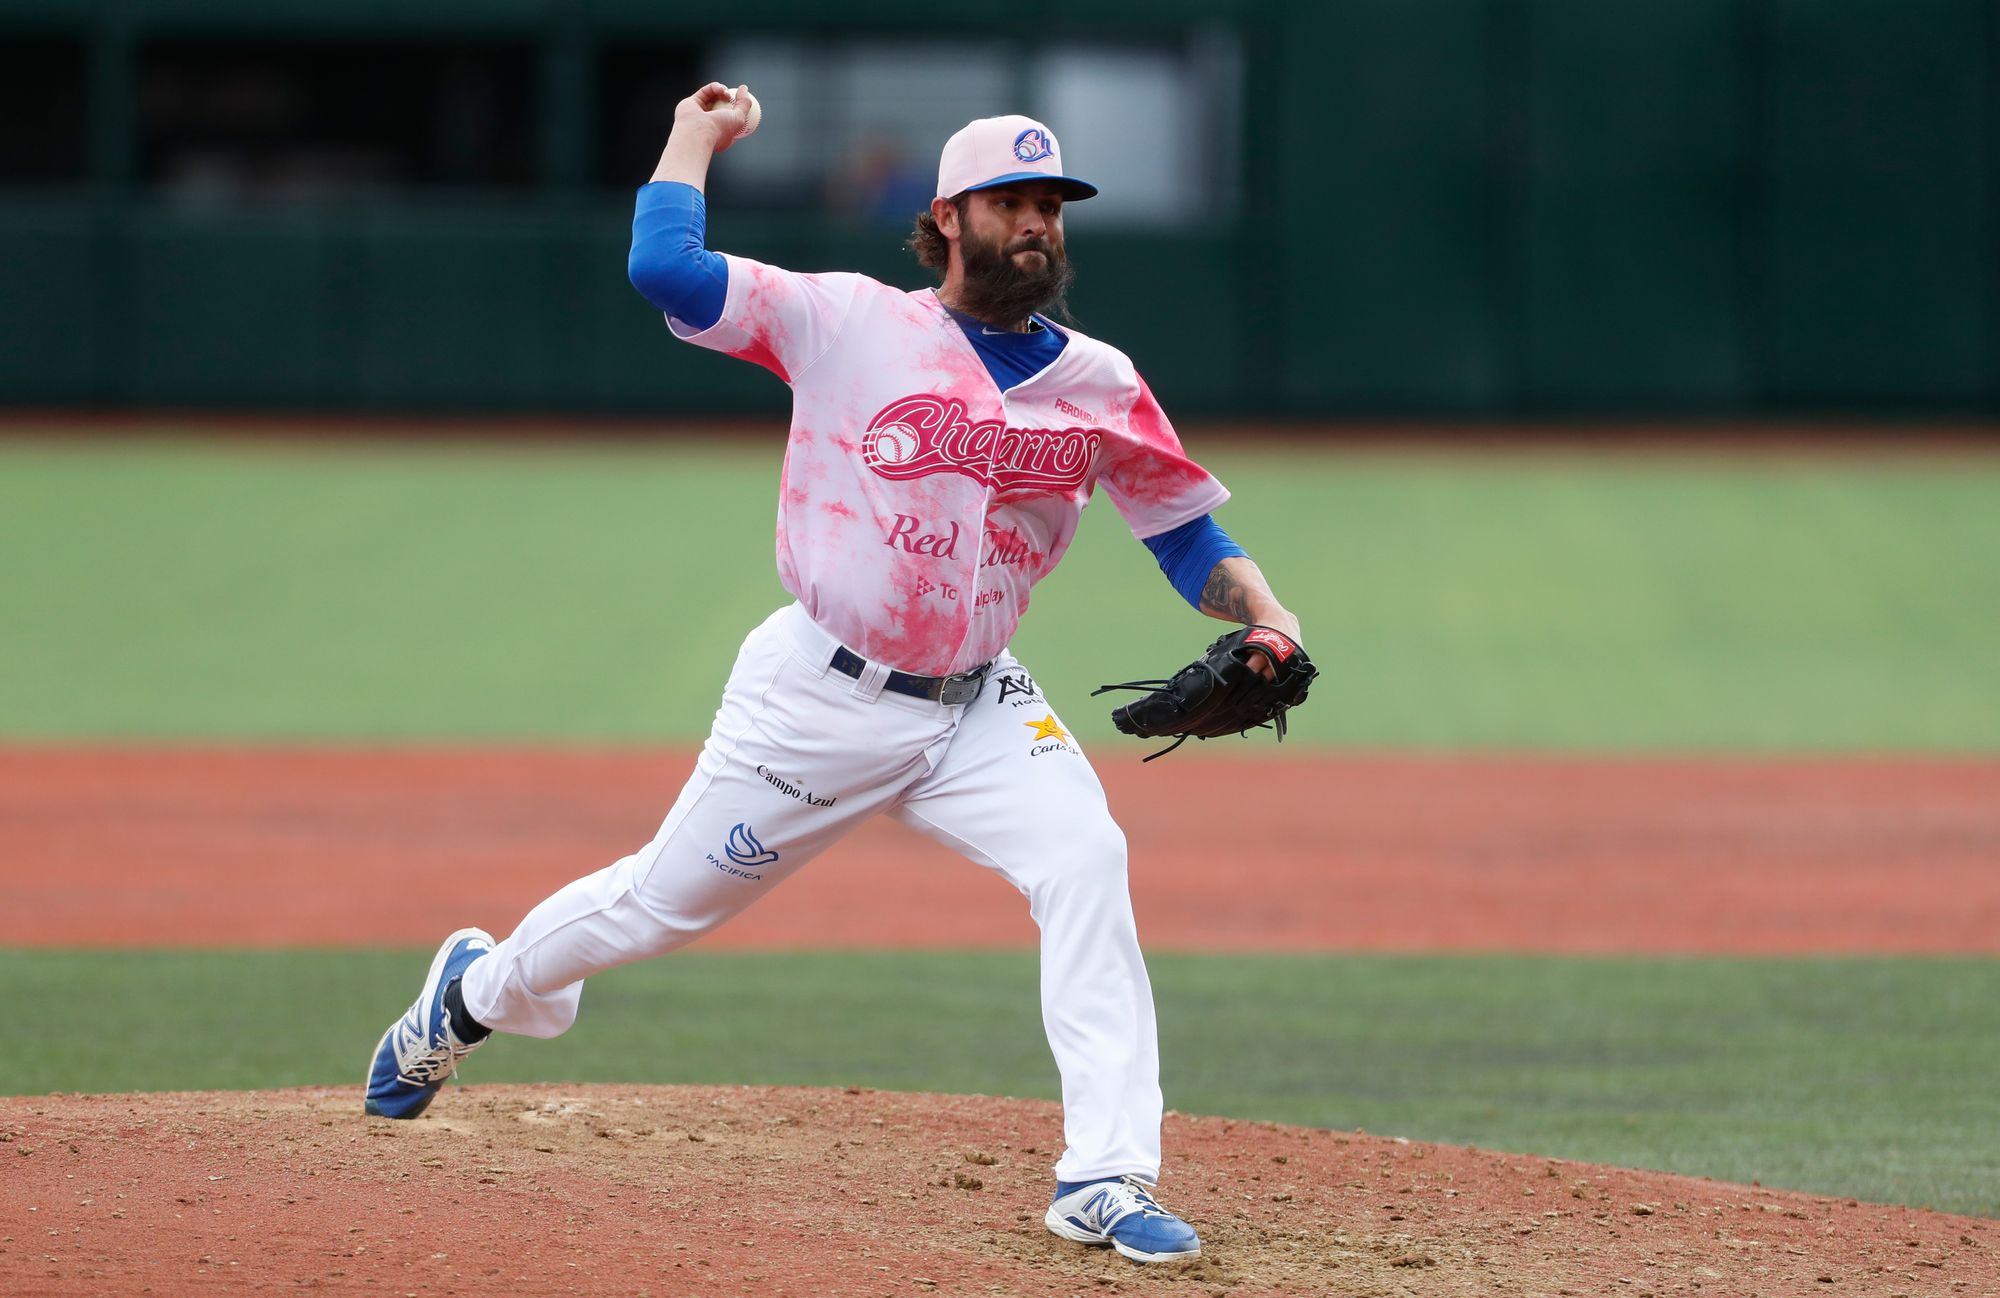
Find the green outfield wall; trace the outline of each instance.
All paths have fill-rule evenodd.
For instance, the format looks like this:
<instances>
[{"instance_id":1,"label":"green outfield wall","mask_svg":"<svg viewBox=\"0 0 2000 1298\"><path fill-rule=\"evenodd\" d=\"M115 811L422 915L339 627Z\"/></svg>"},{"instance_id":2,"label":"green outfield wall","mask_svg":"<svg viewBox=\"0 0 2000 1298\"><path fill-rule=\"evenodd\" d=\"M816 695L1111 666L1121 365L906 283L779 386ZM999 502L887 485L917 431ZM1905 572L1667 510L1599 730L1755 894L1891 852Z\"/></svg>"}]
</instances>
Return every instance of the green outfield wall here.
<instances>
[{"instance_id":1,"label":"green outfield wall","mask_svg":"<svg viewBox=\"0 0 2000 1298\"><path fill-rule=\"evenodd\" d=\"M988 40L1030 66L1041 41L1172 47L1225 34L1240 53L1243 95L1226 183L1243 196L1225 216L1173 228L1073 232L1080 322L1126 347L1178 412L1265 416L1659 414L1727 417L1832 413L1985 417L2000 409L2000 8L1983 0L1263 0L1014 5L1007 19L894 0L829 12L800 0L743 0L726 11L730 31ZM604 88L620 50L672 47L696 69L717 36L714 11L631 0L10 0L0 8L0 104L14 124L0 135L0 404L677 413L775 412L785 394L759 372L668 344L623 277L630 190L592 167L607 129ZM442 51L486 41L517 61L527 141L510 184L214 206L165 197L143 172L152 104L138 73L161 45L365 41ZM717 205L711 243L802 269L857 268L914 286L923 280L891 229L779 213L735 214Z\"/></svg>"}]
</instances>

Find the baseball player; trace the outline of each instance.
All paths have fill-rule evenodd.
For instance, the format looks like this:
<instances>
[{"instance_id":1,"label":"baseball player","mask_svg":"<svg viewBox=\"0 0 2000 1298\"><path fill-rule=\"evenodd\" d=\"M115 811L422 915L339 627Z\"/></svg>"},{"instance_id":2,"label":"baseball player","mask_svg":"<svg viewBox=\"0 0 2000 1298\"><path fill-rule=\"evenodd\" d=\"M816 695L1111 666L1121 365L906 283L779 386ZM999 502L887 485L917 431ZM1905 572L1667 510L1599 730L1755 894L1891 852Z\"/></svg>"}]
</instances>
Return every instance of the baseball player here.
<instances>
[{"instance_id":1,"label":"baseball player","mask_svg":"<svg viewBox=\"0 0 2000 1298\"><path fill-rule=\"evenodd\" d=\"M475 928L455 932L438 951L416 1004L384 1034L372 1058L365 1109L378 1117L417 1117L458 1064L493 1030L550 1038L570 1028L589 975L686 945L749 906L869 817L885 813L1004 877L1024 895L1040 929L1042 1014L1061 1079L1065 1141L1045 1222L1054 1234L1150 1263L1196 1256L1197 1232L1156 1200L1162 1119L1154 1009L1128 893L1125 842L1081 747L1007 645L1036 584L1064 555L1093 489L1101 486L1183 595L1205 614L1298 635L1298 624L1209 515L1229 493L1188 457L1154 397L1122 352L1052 320L1070 280L1062 209L1097 190L1065 172L1055 134L1024 116L977 119L944 144L935 197L911 243L942 284L910 293L853 273L802 274L706 250L704 185L711 158L754 128L757 105L746 89L709 84L681 103L655 175L638 193L629 275L679 338L764 366L792 387L794 405L777 509L776 566L794 600L744 640L695 771L649 844L539 903L502 942Z\"/></svg>"}]
</instances>

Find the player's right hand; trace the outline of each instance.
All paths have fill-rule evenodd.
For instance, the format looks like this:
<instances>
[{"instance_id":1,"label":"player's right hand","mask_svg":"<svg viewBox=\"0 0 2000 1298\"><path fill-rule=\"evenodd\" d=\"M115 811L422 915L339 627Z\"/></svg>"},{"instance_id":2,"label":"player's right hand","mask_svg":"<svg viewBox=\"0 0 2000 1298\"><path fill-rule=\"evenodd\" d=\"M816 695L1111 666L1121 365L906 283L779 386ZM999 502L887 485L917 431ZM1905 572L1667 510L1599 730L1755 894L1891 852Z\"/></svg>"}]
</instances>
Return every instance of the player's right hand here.
<instances>
[{"instance_id":1,"label":"player's right hand","mask_svg":"<svg viewBox=\"0 0 2000 1298\"><path fill-rule=\"evenodd\" d=\"M674 113L675 129L695 129L710 134L713 141L713 152L724 152L743 134L748 122L750 99L745 86L734 89L712 81L678 103Z\"/></svg>"}]
</instances>

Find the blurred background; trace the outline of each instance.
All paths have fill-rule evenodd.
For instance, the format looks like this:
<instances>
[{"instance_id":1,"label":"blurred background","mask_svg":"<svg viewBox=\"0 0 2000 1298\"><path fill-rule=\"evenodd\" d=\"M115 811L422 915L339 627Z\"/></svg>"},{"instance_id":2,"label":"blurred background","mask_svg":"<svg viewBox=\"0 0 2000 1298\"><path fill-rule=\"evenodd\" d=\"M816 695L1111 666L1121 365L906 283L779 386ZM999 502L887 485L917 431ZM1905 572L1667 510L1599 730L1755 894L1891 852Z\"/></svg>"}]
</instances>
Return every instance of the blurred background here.
<instances>
[{"instance_id":1,"label":"blurred background","mask_svg":"<svg viewBox=\"0 0 2000 1298\"><path fill-rule=\"evenodd\" d=\"M1070 164L1105 190L1072 214L1079 322L1137 356L1174 413L1233 417L1864 416L1991 417L2000 398L2000 92L1996 6L1989 0L1124 0L1013 5L1006 17L884 0L833 11L798 0L743 0L726 11L632 0L257 0L7 0L0 8L0 404L87 408L772 414L786 395L753 371L664 346L622 276L629 193L647 177L678 98L709 77L753 84L767 108L763 132L715 173L713 243L800 269L855 268L913 287L925 280L899 242L929 191L941 140L972 116L1025 109L1057 127Z\"/></svg>"},{"instance_id":2,"label":"blurred background","mask_svg":"<svg viewBox=\"0 0 2000 1298\"><path fill-rule=\"evenodd\" d=\"M1045 118L1102 197L1068 210L1078 323L1131 354L1198 457L1237 492L1219 516L1298 615L1323 675L1285 743L1200 744L1145 767L1090 688L1183 663L1214 635L1101 502L1013 644L1098 768L1127 830L1175 1107L1556 1154L2000 1215L2000 321L2000 0L1027 0L1005 8L792 0L0 0L0 1000L0 1093L351 1084L436 937L467 921L507 930L533 900L643 842L686 774L741 636L780 603L770 533L788 391L762 369L677 343L625 280L630 212L682 97L708 79L754 86L764 126L712 172L710 245L801 270L857 269L914 290L930 281L902 245L948 134L975 115L1021 110ZM584 1024L559 1042L498 1041L473 1080L776 1081L1053 1096L1027 921L1005 889L939 852L890 870L891 838L856 836L727 930L731 942L594 979ZM1207 888L1169 924L1176 853ZM883 917L911 924L931 950L876 949ZM1528 806L1518 780L1550 770L1558 796ZM990 896L939 900L968 875Z\"/></svg>"}]
</instances>

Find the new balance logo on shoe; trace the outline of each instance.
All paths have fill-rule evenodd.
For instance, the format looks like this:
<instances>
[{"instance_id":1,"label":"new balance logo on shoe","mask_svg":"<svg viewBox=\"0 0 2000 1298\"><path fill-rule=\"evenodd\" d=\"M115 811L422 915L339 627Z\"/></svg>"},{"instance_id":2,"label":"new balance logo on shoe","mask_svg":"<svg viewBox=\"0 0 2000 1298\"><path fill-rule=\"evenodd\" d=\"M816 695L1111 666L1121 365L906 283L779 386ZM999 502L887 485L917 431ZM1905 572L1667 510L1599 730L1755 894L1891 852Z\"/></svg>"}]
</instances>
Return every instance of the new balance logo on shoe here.
<instances>
[{"instance_id":1,"label":"new balance logo on shoe","mask_svg":"<svg viewBox=\"0 0 2000 1298\"><path fill-rule=\"evenodd\" d=\"M479 929L465 929L451 935L436 954L417 1002L385 1031L371 1059L365 1095L364 1111L374 1116L409 1120L420 1115L466 1056L481 1043L465 1043L453 1032L445 1005L445 990L479 959L493 951L492 936Z\"/></svg>"},{"instance_id":2,"label":"new balance logo on shoe","mask_svg":"<svg viewBox=\"0 0 2000 1298\"><path fill-rule=\"evenodd\" d=\"M1075 1242L1097 1246L1110 1245L1126 1258L1143 1263L1184 1260L1200 1255L1200 1240L1191 1226L1159 1205L1149 1185L1131 1176L1068 1186L1059 1185L1044 1220L1051 1233Z\"/></svg>"}]
</instances>

